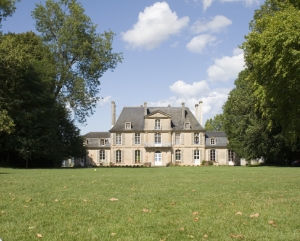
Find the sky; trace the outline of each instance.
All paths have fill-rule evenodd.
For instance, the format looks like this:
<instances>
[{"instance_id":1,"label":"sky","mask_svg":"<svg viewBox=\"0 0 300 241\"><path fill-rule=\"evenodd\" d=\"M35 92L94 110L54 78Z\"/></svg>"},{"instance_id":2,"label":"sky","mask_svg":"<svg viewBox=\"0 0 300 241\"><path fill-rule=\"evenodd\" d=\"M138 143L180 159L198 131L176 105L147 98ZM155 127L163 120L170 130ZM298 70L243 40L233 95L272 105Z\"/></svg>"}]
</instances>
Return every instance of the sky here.
<instances>
[{"instance_id":1,"label":"sky","mask_svg":"<svg viewBox=\"0 0 300 241\"><path fill-rule=\"evenodd\" d=\"M147 102L148 107L165 106L180 107L183 102L194 113L196 103L203 102L203 126L207 120L222 112L222 107L226 101L229 93L234 87L234 81L244 66L243 52L239 47L245 40L245 36L249 31L249 22L253 19L254 11L263 4L263 0L167 0L163 1L143 0L80 0L86 15L90 17L93 23L97 25L97 33L111 30L116 34L113 41L113 52L122 53L124 59L113 71L109 70L100 78L100 99L93 115L89 117L84 125L77 123L82 135L89 132L108 131L111 127L111 101L115 101L117 118L125 106L140 106ZM13 16L2 22L2 31L19 33L29 31L35 31L35 22L31 15L36 3L44 2L44 0L22 0L16 4L17 9Z\"/></svg>"}]
</instances>

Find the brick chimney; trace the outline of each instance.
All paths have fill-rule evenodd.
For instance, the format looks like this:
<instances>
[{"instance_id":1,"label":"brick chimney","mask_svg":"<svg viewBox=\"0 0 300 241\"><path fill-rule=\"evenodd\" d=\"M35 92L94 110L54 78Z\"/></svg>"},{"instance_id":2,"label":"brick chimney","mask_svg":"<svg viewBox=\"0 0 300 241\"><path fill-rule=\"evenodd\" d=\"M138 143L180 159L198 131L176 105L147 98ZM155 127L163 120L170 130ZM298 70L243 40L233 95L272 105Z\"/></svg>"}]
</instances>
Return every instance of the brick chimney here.
<instances>
[{"instance_id":1,"label":"brick chimney","mask_svg":"<svg viewBox=\"0 0 300 241\"><path fill-rule=\"evenodd\" d=\"M195 116L197 121L199 121L198 116L198 106L200 105L196 104L195 105Z\"/></svg>"}]
</instances>

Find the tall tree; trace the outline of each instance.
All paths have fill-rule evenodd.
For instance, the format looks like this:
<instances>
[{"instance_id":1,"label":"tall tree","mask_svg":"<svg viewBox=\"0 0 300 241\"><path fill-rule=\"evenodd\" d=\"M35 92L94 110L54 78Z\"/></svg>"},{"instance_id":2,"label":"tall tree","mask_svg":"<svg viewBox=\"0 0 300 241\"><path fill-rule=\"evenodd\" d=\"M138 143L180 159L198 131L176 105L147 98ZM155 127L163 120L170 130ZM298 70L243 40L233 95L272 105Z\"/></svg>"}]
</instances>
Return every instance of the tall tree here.
<instances>
[{"instance_id":1,"label":"tall tree","mask_svg":"<svg viewBox=\"0 0 300 241\"><path fill-rule=\"evenodd\" d=\"M0 28L1 26L1 22L7 18L5 17L12 16L16 8L15 5L16 2L20 0L0 0Z\"/></svg>"},{"instance_id":2,"label":"tall tree","mask_svg":"<svg viewBox=\"0 0 300 241\"><path fill-rule=\"evenodd\" d=\"M122 59L122 55L117 53L112 53L112 44L114 33L110 31L99 34L96 33L96 26L91 21L89 17L85 15L82 5L75 0L61 0L57 1L51 0L46 0L45 5L37 4L32 14L36 21L36 28L41 34L44 41L50 48L54 55L57 71L55 84L52 90L55 97L59 102L72 108L78 121L83 123L88 115L93 113L93 110L97 103L100 83L99 78L109 69L113 70Z\"/></svg>"},{"instance_id":3,"label":"tall tree","mask_svg":"<svg viewBox=\"0 0 300 241\"><path fill-rule=\"evenodd\" d=\"M223 115L221 114L217 114L217 115L213 117L215 118L211 118L206 121L205 126L206 127L204 127L206 131L223 131Z\"/></svg>"},{"instance_id":4,"label":"tall tree","mask_svg":"<svg viewBox=\"0 0 300 241\"><path fill-rule=\"evenodd\" d=\"M267 127L271 129L277 122L282 127L282 131L288 141L296 144L299 139L300 135L300 128L298 119L300 115L300 60L300 42L299 44L300 34L299 30L300 24L300 17L299 13L300 5L299 1L291 0L287 1L275 0L268 0L256 13L250 26L252 31L246 36L246 40L242 45L245 55L245 61L249 71L248 81L252 83L257 101L256 107L259 108L263 115L268 121Z\"/></svg>"}]
</instances>

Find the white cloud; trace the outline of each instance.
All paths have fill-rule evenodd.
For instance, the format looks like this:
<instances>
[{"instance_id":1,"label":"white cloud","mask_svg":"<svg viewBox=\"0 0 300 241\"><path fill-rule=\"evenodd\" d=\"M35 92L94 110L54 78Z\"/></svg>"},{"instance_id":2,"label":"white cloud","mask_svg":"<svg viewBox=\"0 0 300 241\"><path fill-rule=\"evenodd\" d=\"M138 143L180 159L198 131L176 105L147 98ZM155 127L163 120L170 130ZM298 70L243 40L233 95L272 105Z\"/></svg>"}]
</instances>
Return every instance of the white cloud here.
<instances>
[{"instance_id":1,"label":"white cloud","mask_svg":"<svg viewBox=\"0 0 300 241\"><path fill-rule=\"evenodd\" d=\"M204 32L219 32L223 30L228 26L232 24L232 21L224 16L220 15L216 15L211 21L207 22L196 21L191 28L192 31L197 34Z\"/></svg>"},{"instance_id":2,"label":"white cloud","mask_svg":"<svg viewBox=\"0 0 300 241\"><path fill-rule=\"evenodd\" d=\"M227 56L215 60L213 65L212 65L207 69L207 73L209 78L209 80L214 81L228 81L228 80L237 78L239 72L244 69L244 57L243 52L241 52L237 49L234 50L235 55L231 57Z\"/></svg>"},{"instance_id":3,"label":"white cloud","mask_svg":"<svg viewBox=\"0 0 300 241\"><path fill-rule=\"evenodd\" d=\"M112 97L113 96L108 95L110 96L102 97L100 98L97 104L99 105L97 106L103 106L108 103L109 103Z\"/></svg>"},{"instance_id":4,"label":"white cloud","mask_svg":"<svg viewBox=\"0 0 300 241\"><path fill-rule=\"evenodd\" d=\"M178 81L171 85L170 88L171 91L178 94L179 95L184 97L200 95L199 94L202 92L206 92L210 89L209 88L206 81L194 82L192 83L194 84L188 84L185 82L181 80L178 80Z\"/></svg>"},{"instance_id":5,"label":"white cloud","mask_svg":"<svg viewBox=\"0 0 300 241\"><path fill-rule=\"evenodd\" d=\"M209 7L210 7L213 1L214 0L203 0L203 9L205 10Z\"/></svg>"},{"instance_id":6,"label":"white cloud","mask_svg":"<svg viewBox=\"0 0 300 241\"><path fill-rule=\"evenodd\" d=\"M203 35L199 35L193 38L186 46L189 51L196 53L202 53L205 49L207 45L213 43L216 39L216 37L209 34L201 34Z\"/></svg>"},{"instance_id":7,"label":"white cloud","mask_svg":"<svg viewBox=\"0 0 300 241\"><path fill-rule=\"evenodd\" d=\"M140 49L144 48L150 50L157 47L171 35L178 34L182 28L186 27L189 21L189 17L184 17L179 19L175 11L173 13L166 2L157 2L150 7L146 7L143 12L139 13L138 21L131 29L126 32L121 33L123 41L127 42L129 47L133 49Z\"/></svg>"}]
</instances>

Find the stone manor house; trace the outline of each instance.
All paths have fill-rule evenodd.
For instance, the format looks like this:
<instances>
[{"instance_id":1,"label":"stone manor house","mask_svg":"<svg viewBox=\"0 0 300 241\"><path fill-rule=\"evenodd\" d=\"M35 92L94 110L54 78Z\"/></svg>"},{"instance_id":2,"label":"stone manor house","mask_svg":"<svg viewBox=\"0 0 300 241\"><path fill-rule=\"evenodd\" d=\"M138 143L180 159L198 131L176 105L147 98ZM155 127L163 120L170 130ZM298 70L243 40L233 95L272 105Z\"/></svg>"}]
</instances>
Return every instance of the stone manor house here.
<instances>
[{"instance_id":1,"label":"stone manor house","mask_svg":"<svg viewBox=\"0 0 300 241\"><path fill-rule=\"evenodd\" d=\"M165 166L169 163L174 163L181 165L201 165L202 161L212 161L216 164L223 165L234 165L235 157L233 152L227 148L228 141L225 132L209 132L204 129L202 125L202 101L195 105L195 116L191 111L183 102L181 107L148 107L146 102L141 107L124 107L116 121L116 106L114 100L111 103L111 112L112 126L109 132L90 132L85 135L85 143L87 150L87 156L81 160L80 165L85 166L116 165L138 165L151 164L153 166Z\"/></svg>"}]
</instances>

